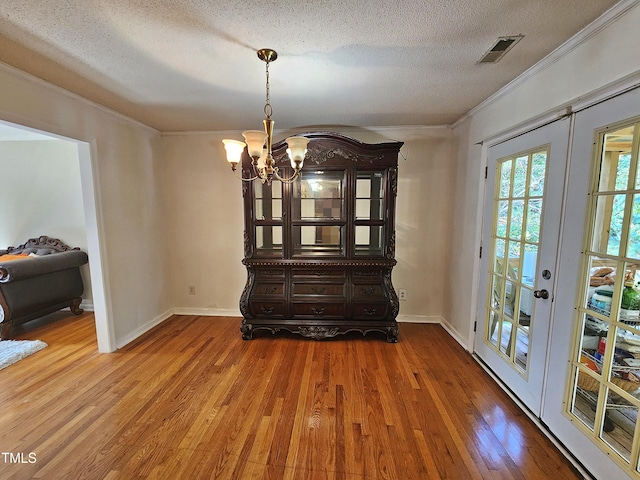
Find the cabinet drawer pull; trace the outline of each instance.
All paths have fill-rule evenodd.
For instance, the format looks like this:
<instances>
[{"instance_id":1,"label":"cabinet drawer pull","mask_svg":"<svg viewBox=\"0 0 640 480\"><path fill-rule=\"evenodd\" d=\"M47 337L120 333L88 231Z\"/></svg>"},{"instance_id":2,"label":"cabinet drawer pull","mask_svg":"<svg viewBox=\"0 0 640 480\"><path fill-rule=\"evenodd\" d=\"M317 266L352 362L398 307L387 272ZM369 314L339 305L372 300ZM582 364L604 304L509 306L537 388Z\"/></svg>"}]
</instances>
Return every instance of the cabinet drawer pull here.
<instances>
[{"instance_id":1,"label":"cabinet drawer pull","mask_svg":"<svg viewBox=\"0 0 640 480\"><path fill-rule=\"evenodd\" d=\"M365 308L363 310L366 315L372 316L376 314L376 308L369 309Z\"/></svg>"},{"instance_id":2,"label":"cabinet drawer pull","mask_svg":"<svg viewBox=\"0 0 640 480\"><path fill-rule=\"evenodd\" d=\"M376 289L376 287L361 287L361 292L366 295L372 295L375 293Z\"/></svg>"},{"instance_id":3,"label":"cabinet drawer pull","mask_svg":"<svg viewBox=\"0 0 640 480\"><path fill-rule=\"evenodd\" d=\"M324 307L318 308L314 306L315 307L311 307L311 310L313 314L317 315L321 315L325 312L325 308Z\"/></svg>"},{"instance_id":4,"label":"cabinet drawer pull","mask_svg":"<svg viewBox=\"0 0 640 480\"><path fill-rule=\"evenodd\" d=\"M320 294L321 294L325 293L326 289L326 287L312 287L311 289L313 293Z\"/></svg>"},{"instance_id":5,"label":"cabinet drawer pull","mask_svg":"<svg viewBox=\"0 0 640 480\"><path fill-rule=\"evenodd\" d=\"M277 289L277 287L275 286L271 287L264 287L264 293L275 293Z\"/></svg>"},{"instance_id":6,"label":"cabinet drawer pull","mask_svg":"<svg viewBox=\"0 0 640 480\"><path fill-rule=\"evenodd\" d=\"M268 307L262 306L261 309L264 314L269 314L273 313L274 309L274 307Z\"/></svg>"}]
</instances>

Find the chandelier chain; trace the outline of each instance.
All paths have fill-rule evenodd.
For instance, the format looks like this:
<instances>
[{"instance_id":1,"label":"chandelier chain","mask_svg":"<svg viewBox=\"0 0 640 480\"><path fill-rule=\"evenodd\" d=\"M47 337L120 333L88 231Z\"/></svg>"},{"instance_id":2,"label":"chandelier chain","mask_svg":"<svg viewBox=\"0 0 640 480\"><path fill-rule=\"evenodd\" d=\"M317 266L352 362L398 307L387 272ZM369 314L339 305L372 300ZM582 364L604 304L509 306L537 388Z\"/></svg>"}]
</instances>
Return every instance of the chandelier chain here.
<instances>
[{"instance_id":1,"label":"chandelier chain","mask_svg":"<svg viewBox=\"0 0 640 480\"><path fill-rule=\"evenodd\" d=\"M270 88L269 79L269 61L266 61L266 101L264 109L265 114L268 119L271 117L272 113L272 108L270 102L270 93L269 86Z\"/></svg>"}]
</instances>

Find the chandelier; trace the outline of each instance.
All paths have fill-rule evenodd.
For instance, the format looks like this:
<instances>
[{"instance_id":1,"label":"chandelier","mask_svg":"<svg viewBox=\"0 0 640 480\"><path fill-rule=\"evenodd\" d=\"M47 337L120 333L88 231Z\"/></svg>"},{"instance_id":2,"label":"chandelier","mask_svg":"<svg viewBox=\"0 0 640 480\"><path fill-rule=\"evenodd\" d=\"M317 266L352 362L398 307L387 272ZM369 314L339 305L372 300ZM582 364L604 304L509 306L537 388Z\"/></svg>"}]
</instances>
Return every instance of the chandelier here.
<instances>
[{"instance_id":1,"label":"chandelier","mask_svg":"<svg viewBox=\"0 0 640 480\"><path fill-rule=\"evenodd\" d=\"M266 117L263 121L265 131L253 130L247 130L242 133L246 143L240 141L229 139L222 140L226 151L227 160L231 165L232 171L236 171L237 164L242 162L242 155L246 146L249 155L252 159L252 177L248 178L240 177L242 181L252 181L258 179L263 183L271 184L273 178L286 183L291 183L297 178L303 165L309 139L301 136L294 136L286 139L288 155L294 172L290 177L286 178L280 176L278 167L276 166L272 156L272 139L274 122L271 118L272 110L270 102L269 79L269 64L277 59L277 52L271 49L261 49L257 51L258 57L266 63L266 97L264 112Z\"/></svg>"}]
</instances>

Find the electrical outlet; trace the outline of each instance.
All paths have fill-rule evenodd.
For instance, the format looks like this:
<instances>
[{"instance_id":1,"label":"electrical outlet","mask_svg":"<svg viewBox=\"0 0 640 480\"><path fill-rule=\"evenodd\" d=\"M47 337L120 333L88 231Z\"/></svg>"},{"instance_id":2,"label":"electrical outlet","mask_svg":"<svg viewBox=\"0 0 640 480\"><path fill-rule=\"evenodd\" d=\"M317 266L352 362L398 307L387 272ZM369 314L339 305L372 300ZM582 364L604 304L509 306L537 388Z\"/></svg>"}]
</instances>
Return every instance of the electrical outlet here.
<instances>
[{"instance_id":1,"label":"electrical outlet","mask_svg":"<svg viewBox=\"0 0 640 480\"><path fill-rule=\"evenodd\" d=\"M194 295L196 294L195 290L195 286L191 285L188 288L188 294L190 295Z\"/></svg>"},{"instance_id":2,"label":"electrical outlet","mask_svg":"<svg viewBox=\"0 0 640 480\"><path fill-rule=\"evenodd\" d=\"M399 289L399 300L406 300L407 298L407 290L405 289Z\"/></svg>"}]
</instances>

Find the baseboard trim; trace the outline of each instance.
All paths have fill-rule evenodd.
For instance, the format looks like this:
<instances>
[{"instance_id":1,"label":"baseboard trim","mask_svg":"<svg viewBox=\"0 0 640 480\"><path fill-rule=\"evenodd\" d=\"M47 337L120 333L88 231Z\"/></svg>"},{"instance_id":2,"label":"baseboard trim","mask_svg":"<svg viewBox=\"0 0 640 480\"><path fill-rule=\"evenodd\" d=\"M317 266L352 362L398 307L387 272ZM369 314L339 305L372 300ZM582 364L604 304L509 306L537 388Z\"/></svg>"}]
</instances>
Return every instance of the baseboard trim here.
<instances>
[{"instance_id":1,"label":"baseboard trim","mask_svg":"<svg viewBox=\"0 0 640 480\"><path fill-rule=\"evenodd\" d=\"M124 337L116 341L116 348L119 349L125 346L135 340L142 335L153 328L161 323L173 315L175 312L171 309L157 316L153 319L130 333Z\"/></svg>"},{"instance_id":2,"label":"baseboard trim","mask_svg":"<svg viewBox=\"0 0 640 480\"><path fill-rule=\"evenodd\" d=\"M469 345L468 343L459 332L457 332L449 322L444 319L442 320L441 325L453 339L462 346L467 352L472 352L472 345Z\"/></svg>"},{"instance_id":3,"label":"baseboard trim","mask_svg":"<svg viewBox=\"0 0 640 480\"><path fill-rule=\"evenodd\" d=\"M240 311L236 309L205 308L187 307L178 307L173 309L173 314L178 315L212 316L233 317L242 317Z\"/></svg>"},{"instance_id":4,"label":"baseboard trim","mask_svg":"<svg viewBox=\"0 0 640 480\"><path fill-rule=\"evenodd\" d=\"M398 323L419 323L438 324L442 322L442 318L440 316L432 315L398 315L396 319Z\"/></svg>"}]
</instances>

